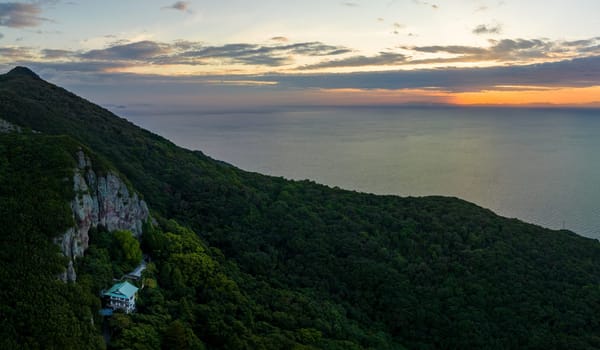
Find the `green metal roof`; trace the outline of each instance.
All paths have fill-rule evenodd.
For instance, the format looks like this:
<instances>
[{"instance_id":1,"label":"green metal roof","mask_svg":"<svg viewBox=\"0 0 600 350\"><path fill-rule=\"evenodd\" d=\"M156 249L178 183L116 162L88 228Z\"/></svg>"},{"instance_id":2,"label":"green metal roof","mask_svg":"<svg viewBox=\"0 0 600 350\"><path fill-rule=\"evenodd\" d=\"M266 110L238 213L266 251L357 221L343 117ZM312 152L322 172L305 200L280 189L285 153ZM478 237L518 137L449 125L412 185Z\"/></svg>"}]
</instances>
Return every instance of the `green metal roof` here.
<instances>
[{"instance_id":1,"label":"green metal roof","mask_svg":"<svg viewBox=\"0 0 600 350\"><path fill-rule=\"evenodd\" d=\"M111 296L121 298L129 298L135 295L138 290L138 288L126 281L124 282L118 283L112 286L108 291L104 292L104 296Z\"/></svg>"}]
</instances>

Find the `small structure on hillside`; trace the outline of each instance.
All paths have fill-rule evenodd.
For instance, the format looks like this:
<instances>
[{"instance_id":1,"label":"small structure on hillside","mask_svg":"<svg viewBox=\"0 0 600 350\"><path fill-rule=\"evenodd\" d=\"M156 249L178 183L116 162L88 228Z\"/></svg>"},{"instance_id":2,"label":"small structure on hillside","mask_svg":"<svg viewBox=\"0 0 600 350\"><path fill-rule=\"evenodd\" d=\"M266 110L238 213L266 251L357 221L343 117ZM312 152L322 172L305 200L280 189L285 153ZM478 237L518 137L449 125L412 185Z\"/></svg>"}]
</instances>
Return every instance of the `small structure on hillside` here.
<instances>
[{"instance_id":1,"label":"small structure on hillside","mask_svg":"<svg viewBox=\"0 0 600 350\"><path fill-rule=\"evenodd\" d=\"M99 310L99 313L101 316L108 317L113 315L113 309L107 308L101 308L103 309Z\"/></svg>"},{"instance_id":2,"label":"small structure on hillside","mask_svg":"<svg viewBox=\"0 0 600 350\"><path fill-rule=\"evenodd\" d=\"M117 310L119 309L124 311L127 313L133 312L135 309L135 301L137 294L138 288L130 283L126 281L125 282L121 282L114 285L107 291L103 292L103 296L105 299L105 306L113 310Z\"/></svg>"},{"instance_id":3,"label":"small structure on hillside","mask_svg":"<svg viewBox=\"0 0 600 350\"><path fill-rule=\"evenodd\" d=\"M146 261L142 259L142 262L131 272L124 276L124 277L135 281L140 280L142 276L142 272L146 269L147 265Z\"/></svg>"}]
</instances>

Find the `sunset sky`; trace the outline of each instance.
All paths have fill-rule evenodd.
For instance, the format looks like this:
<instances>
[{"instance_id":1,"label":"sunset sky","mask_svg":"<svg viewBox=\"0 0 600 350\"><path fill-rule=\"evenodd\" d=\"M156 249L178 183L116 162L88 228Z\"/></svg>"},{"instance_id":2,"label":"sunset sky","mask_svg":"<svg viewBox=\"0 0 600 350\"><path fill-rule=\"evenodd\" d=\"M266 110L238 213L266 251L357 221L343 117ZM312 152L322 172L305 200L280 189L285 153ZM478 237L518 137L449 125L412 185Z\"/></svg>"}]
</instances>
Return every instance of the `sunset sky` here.
<instances>
[{"instance_id":1,"label":"sunset sky","mask_svg":"<svg viewBox=\"0 0 600 350\"><path fill-rule=\"evenodd\" d=\"M27 65L44 78L113 109L169 109L192 110L206 108L255 108L298 105L332 105L459 104L600 106L600 1L517 0L405 0L287 1L265 0L179 1L131 0L80 1L41 0L37 1L0 2L0 71L4 73L16 65Z\"/></svg>"}]
</instances>

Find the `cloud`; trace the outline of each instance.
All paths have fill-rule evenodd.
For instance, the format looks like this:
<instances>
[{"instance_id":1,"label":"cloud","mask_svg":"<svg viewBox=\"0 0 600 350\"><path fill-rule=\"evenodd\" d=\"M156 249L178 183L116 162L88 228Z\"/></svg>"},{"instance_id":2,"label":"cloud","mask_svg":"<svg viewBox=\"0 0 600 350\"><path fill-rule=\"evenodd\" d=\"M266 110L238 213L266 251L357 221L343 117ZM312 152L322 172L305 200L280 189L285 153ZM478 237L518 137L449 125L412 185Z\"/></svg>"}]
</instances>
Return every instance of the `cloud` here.
<instances>
[{"instance_id":1,"label":"cloud","mask_svg":"<svg viewBox=\"0 0 600 350\"><path fill-rule=\"evenodd\" d=\"M452 92L475 91L494 88L496 86L543 86L566 87L582 87L597 86L600 81L600 56L589 57L548 63L519 66L505 66L482 68L449 68L376 72L338 73L305 74L291 75L267 75L255 78L260 80L277 81L282 88L359 89L426 89L433 88Z\"/></svg>"},{"instance_id":2,"label":"cloud","mask_svg":"<svg viewBox=\"0 0 600 350\"><path fill-rule=\"evenodd\" d=\"M54 69L68 69L69 71L102 72L109 70L135 68L139 71L144 69L158 72L161 66L171 65L205 66L211 71L229 71L232 75L251 74L261 67L263 71L277 72L280 68L293 69L304 74L309 70L344 68L350 68L354 71L383 67L388 70L392 67L411 66L411 68L427 65L443 66L485 62L497 65L510 65L554 61L600 55L600 37L570 41L553 41L546 39L514 39L488 40L489 46L485 47L458 45L407 46L389 49L370 56L357 53L350 48L318 42L289 43L285 37L273 37L269 44L235 43L221 45L207 45L201 42L183 41L164 42L148 40L135 42L118 41L104 48L85 51L75 51L51 49L42 50L22 47L5 47L0 54L0 63L36 62L41 64L45 61L55 61ZM299 65L302 60L308 60L309 64Z\"/></svg>"},{"instance_id":3,"label":"cloud","mask_svg":"<svg viewBox=\"0 0 600 350\"><path fill-rule=\"evenodd\" d=\"M413 1L415 4L428 6L436 10L439 9L439 6L436 4L431 3L426 1L420 0L413 0Z\"/></svg>"},{"instance_id":4,"label":"cloud","mask_svg":"<svg viewBox=\"0 0 600 350\"><path fill-rule=\"evenodd\" d=\"M427 53L439 53L462 54L473 55L484 54L488 52L488 49L479 47L467 46L452 45L444 46L435 45L433 46L425 46L403 47L409 50Z\"/></svg>"},{"instance_id":5,"label":"cloud","mask_svg":"<svg viewBox=\"0 0 600 350\"><path fill-rule=\"evenodd\" d=\"M283 36L276 36L269 39L272 41L280 42L284 42L284 43L289 41L289 39L287 37Z\"/></svg>"},{"instance_id":6,"label":"cloud","mask_svg":"<svg viewBox=\"0 0 600 350\"><path fill-rule=\"evenodd\" d=\"M9 60L15 60L30 59L34 58L34 54L31 48L25 47L0 47L0 61Z\"/></svg>"},{"instance_id":7,"label":"cloud","mask_svg":"<svg viewBox=\"0 0 600 350\"><path fill-rule=\"evenodd\" d=\"M45 59L72 59L73 63L96 62L110 62L120 67L132 66L142 64L165 65L183 64L187 65L230 64L255 65L271 67L275 67L293 63L294 57L299 56L325 57L346 54L353 51L341 46L329 45L319 42L287 43L285 37L276 37L271 40L279 42L273 45L264 45L241 43L227 44L219 46L206 46L199 42L185 41L177 41L170 43L166 43L148 40L130 43L125 41L118 41L106 48L80 52L46 49L41 51L40 55ZM101 64L95 67L103 67Z\"/></svg>"},{"instance_id":8,"label":"cloud","mask_svg":"<svg viewBox=\"0 0 600 350\"><path fill-rule=\"evenodd\" d=\"M42 11L40 5L37 3L23 3L10 2L6 3L0 3L0 26L18 28L35 27L48 20L39 16Z\"/></svg>"},{"instance_id":9,"label":"cloud","mask_svg":"<svg viewBox=\"0 0 600 350\"><path fill-rule=\"evenodd\" d=\"M28 66L45 79L74 91L81 95L93 97L99 103L121 104L131 106L151 101L152 105L143 108L145 113L171 109L191 112L200 109L217 109L229 106L247 111L266 106L320 103L333 101L326 92L348 91L349 97L340 103L359 103L364 96L399 96L393 100L399 103L413 90L430 97L420 100L424 102L436 101L431 96L487 90L522 89L531 90L533 86L550 89L597 87L600 80L600 56L558 62L521 66L507 66L483 68L455 68L412 70L401 70L382 72L298 74L273 74L236 76L230 74L216 75L170 76L108 72L102 70L115 66L114 62L87 62L83 63L55 62L50 63L21 61L20 65ZM13 67L0 63L0 69L8 70Z\"/></svg>"},{"instance_id":10,"label":"cloud","mask_svg":"<svg viewBox=\"0 0 600 350\"><path fill-rule=\"evenodd\" d=\"M600 45L594 45L596 46L587 47L583 49L580 50L583 52L587 52L595 54L600 53Z\"/></svg>"},{"instance_id":11,"label":"cloud","mask_svg":"<svg viewBox=\"0 0 600 350\"><path fill-rule=\"evenodd\" d=\"M402 47L405 49L418 53L436 53L457 55L455 57L447 58L435 58L419 60L412 60L411 63L434 63L467 62L493 61L502 62L525 62L531 59L564 59L597 53L600 53L594 46L600 44L600 38L593 38L591 39L567 42L561 41L552 41L544 39L513 39L489 40L490 46L486 48L471 46L424 46Z\"/></svg>"},{"instance_id":12,"label":"cloud","mask_svg":"<svg viewBox=\"0 0 600 350\"><path fill-rule=\"evenodd\" d=\"M571 47L588 47L593 45L597 45L600 41L600 37L595 37L595 38L580 40L571 41L567 41L562 43L564 46Z\"/></svg>"},{"instance_id":13,"label":"cloud","mask_svg":"<svg viewBox=\"0 0 600 350\"><path fill-rule=\"evenodd\" d=\"M343 46L339 46L324 44L320 42L305 42L303 43L298 43L289 45L272 48L275 51L285 51L289 50L293 53L305 55L310 56L324 56L339 55L349 53L354 51Z\"/></svg>"},{"instance_id":14,"label":"cloud","mask_svg":"<svg viewBox=\"0 0 600 350\"><path fill-rule=\"evenodd\" d=\"M61 81L72 79L69 84L92 87L96 89L103 85L112 90L119 89L147 92L148 88L161 93L168 91L180 91L189 93L189 89L217 92L231 92L233 88L241 93L253 95L248 89L258 88L262 91L283 91L345 89L370 90L390 90L417 89L450 93L505 89L509 86L514 89L536 86L550 88L598 86L600 79L600 56L549 63L520 66L507 66L480 68L458 68L405 70L378 72L343 73L247 75L242 78L247 83L243 86L235 83L240 81L240 77L233 75L205 76L164 76L115 73L102 73L89 67L99 65L105 68L115 64L111 62L81 63L79 67L72 63L49 63L21 62L44 77ZM277 85L263 85L262 83L275 84ZM64 72L73 72L73 74L64 74Z\"/></svg>"},{"instance_id":15,"label":"cloud","mask_svg":"<svg viewBox=\"0 0 600 350\"><path fill-rule=\"evenodd\" d=\"M394 22L393 25L393 34L394 34L398 35L400 32L400 30L405 28L406 27L405 25L398 22Z\"/></svg>"},{"instance_id":16,"label":"cloud","mask_svg":"<svg viewBox=\"0 0 600 350\"><path fill-rule=\"evenodd\" d=\"M300 70L318 69L327 68L353 67L374 66L386 66L404 64L408 58L405 55L391 52L382 52L375 56L353 56L338 60L331 60L322 62L315 64L299 67Z\"/></svg>"},{"instance_id":17,"label":"cloud","mask_svg":"<svg viewBox=\"0 0 600 350\"><path fill-rule=\"evenodd\" d=\"M230 44L219 46L210 46L182 53L175 58L192 64L209 60L224 59L237 63L253 65L279 66L291 63L290 55L319 56L331 56L344 54L352 51L344 47L328 45L318 42L304 42L291 44L268 46L263 46L252 44Z\"/></svg>"},{"instance_id":18,"label":"cloud","mask_svg":"<svg viewBox=\"0 0 600 350\"><path fill-rule=\"evenodd\" d=\"M314 64L302 66L299 70L348 67L377 66L415 65L424 64L439 64L462 63L491 61L513 63L526 62L532 59L566 59L589 54L600 53L598 46L600 42L599 38L592 39L566 42L535 39L515 39L489 40L490 46L486 47L455 45L440 46L442 45L402 47L401 48L409 52L402 53L382 52L374 56L354 56L336 60L328 60ZM418 58L423 54L439 56Z\"/></svg>"},{"instance_id":19,"label":"cloud","mask_svg":"<svg viewBox=\"0 0 600 350\"><path fill-rule=\"evenodd\" d=\"M343 6L350 7L358 7L359 5L359 4L353 1L344 1L341 3Z\"/></svg>"},{"instance_id":20,"label":"cloud","mask_svg":"<svg viewBox=\"0 0 600 350\"><path fill-rule=\"evenodd\" d=\"M502 26L499 24L493 25L489 25L481 24L474 28L472 32L475 34L479 35L486 34L501 34L502 30Z\"/></svg>"},{"instance_id":21,"label":"cloud","mask_svg":"<svg viewBox=\"0 0 600 350\"><path fill-rule=\"evenodd\" d=\"M105 73L107 70L127 67L127 64L120 62L96 61L84 61L86 62L78 61L65 61L61 62L53 61L46 62L32 61L20 61L18 64L30 67L35 71L46 72L50 71L51 73L62 72L77 73L80 78L82 75L90 75L94 77L91 82L96 81L103 76L111 76ZM122 74L123 77L130 76L127 74Z\"/></svg>"},{"instance_id":22,"label":"cloud","mask_svg":"<svg viewBox=\"0 0 600 350\"><path fill-rule=\"evenodd\" d=\"M150 60L164 54L168 53L171 49L170 45L158 43L153 41L142 41L138 42L112 46L106 49L92 50L84 53L80 55L81 58L97 60L124 60L143 61Z\"/></svg>"},{"instance_id":23,"label":"cloud","mask_svg":"<svg viewBox=\"0 0 600 350\"><path fill-rule=\"evenodd\" d=\"M185 62L189 64L204 64L208 60L229 60L235 63L240 63L248 65L255 65L278 66L284 65L290 61L289 56L276 54L272 47L262 46L258 46L251 44L229 44L221 46L202 47L198 50L185 52L175 58L181 62Z\"/></svg>"},{"instance_id":24,"label":"cloud","mask_svg":"<svg viewBox=\"0 0 600 350\"><path fill-rule=\"evenodd\" d=\"M54 49L45 49L41 51L42 56L47 59L60 59L69 58L74 56L73 52L68 50Z\"/></svg>"},{"instance_id":25,"label":"cloud","mask_svg":"<svg viewBox=\"0 0 600 350\"><path fill-rule=\"evenodd\" d=\"M171 9L181 11L190 11L190 3L187 1L178 1L173 4L169 6L163 7L165 9Z\"/></svg>"}]
</instances>

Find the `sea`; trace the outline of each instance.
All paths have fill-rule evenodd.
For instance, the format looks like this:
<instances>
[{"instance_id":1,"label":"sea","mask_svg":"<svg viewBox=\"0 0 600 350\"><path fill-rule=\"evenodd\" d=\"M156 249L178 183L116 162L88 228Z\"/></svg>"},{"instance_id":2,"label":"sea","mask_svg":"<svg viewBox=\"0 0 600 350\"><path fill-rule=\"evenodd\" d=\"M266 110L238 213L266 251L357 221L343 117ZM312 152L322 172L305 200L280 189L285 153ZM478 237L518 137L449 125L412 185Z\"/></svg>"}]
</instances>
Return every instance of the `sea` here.
<instances>
[{"instance_id":1,"label":"sea","mask_svg":"<svg viewBox=\"0 0 600 350\"><path fill-rule=\"evenodd\" d=\"M405 196L440 195L458 197L492 210L502 216L516 218L553 229L567 229L588 237L600 239L600 109L403 107L291 107L248 111L138 113L134 111L125 112L127 118L136 124L163 136L183 147L201 151L210 156L249 171L295 179L308 179L328 185L364 192Z\"/></svg>"}]
</instances>

